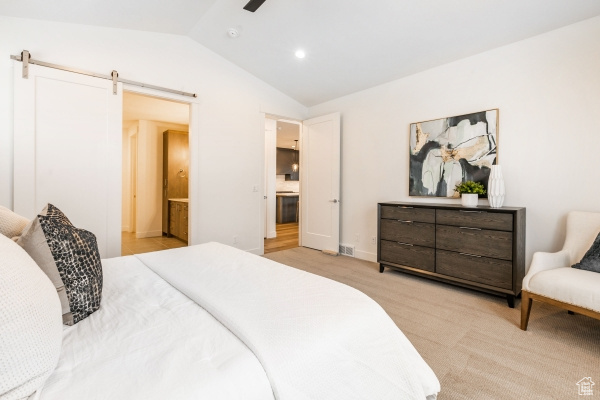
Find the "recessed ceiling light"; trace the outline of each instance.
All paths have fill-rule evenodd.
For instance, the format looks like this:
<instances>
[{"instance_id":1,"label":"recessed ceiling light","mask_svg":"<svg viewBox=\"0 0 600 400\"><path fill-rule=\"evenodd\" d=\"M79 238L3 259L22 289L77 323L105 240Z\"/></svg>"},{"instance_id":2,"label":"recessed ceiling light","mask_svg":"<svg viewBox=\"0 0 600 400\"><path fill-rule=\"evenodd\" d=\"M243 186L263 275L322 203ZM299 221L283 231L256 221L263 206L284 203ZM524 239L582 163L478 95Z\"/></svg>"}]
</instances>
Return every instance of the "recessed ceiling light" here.
<instances>
[{"instance_id":1,"label":"recessed ceiling light","mask_svg":"<svg viewBox=\"0 0 600 400\"><path fill-rule=\"evenodd\" d=\"M306 58L305 57L306 55L304 51L300 49L295 52L295 56L300 59Z\"/></svg>"}]
</instances>

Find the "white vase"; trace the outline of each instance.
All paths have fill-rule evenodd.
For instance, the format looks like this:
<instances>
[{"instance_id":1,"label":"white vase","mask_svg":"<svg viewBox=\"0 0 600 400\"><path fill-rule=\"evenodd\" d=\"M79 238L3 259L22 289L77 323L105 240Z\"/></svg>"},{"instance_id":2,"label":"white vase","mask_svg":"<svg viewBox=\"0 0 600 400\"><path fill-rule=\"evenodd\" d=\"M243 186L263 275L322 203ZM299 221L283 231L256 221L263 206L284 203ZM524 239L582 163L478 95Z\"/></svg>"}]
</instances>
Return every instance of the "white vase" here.
<instances>
[{"instance_id":1,"label":"white vase","mask_svg":"<svg viewBox=\"0 0 600 400\"><path fill-rule=\"evenodd\" d=\"M490 174L488 182L488 187L487 191L490 207L495 208L501 208L504 201L505 195L505 187L502 173L501 166L497 165L492 165Z\"/></svg>"},{"instance_id":2,"label":"white vase","mask_svg":"<svg viewBox=\"0 0 600 400\"><path fill-rule=\"evenodd\" d=\"M463 206L466 207L477 207L478 203L478 194L472 193L464 193L462 194L461 195L461 201Z\"/></svg>"}]
</instances>

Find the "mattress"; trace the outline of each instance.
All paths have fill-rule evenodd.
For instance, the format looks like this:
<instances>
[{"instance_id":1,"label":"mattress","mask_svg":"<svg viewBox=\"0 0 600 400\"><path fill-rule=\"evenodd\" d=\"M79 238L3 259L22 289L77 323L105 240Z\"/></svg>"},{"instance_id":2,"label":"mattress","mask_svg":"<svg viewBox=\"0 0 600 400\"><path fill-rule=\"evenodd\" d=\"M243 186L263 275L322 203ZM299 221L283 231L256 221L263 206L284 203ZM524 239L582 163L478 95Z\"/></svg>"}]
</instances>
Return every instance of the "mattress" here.
<instances>
[{"instance_id":1,"label":"mattress","mask_svg":"<svg viewBox=\"0 0 600 400\"><path fill-rule=\"evenodd\" d=\"M120 399L126 400L137 399L151 400L178 399L273 399L273 392L263 367L248 347L205 310L159 277L133 256L103 260L104 283L102 304L99 310L86 319L73 326L65 326L61 357L58 366L36 397L43 400Z\"/></svg>"}]
</instances>

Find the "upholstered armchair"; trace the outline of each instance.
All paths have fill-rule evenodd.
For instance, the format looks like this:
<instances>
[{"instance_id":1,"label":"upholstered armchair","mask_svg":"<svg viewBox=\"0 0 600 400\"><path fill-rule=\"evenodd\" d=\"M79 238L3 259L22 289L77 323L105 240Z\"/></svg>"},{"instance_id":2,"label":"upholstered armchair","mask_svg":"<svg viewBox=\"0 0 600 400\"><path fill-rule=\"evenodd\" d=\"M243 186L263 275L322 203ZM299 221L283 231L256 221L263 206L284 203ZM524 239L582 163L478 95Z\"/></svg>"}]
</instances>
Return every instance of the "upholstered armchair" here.
<instances>
[{"instance_id":1,"label":"upholstered armchair","mask_svg":"<svg viewBox=\"0 0 600 400\"><path fill-rule=\"evenodd\" d=\"M532 262L528 272L523 281L521 312L521 328L526 331L533 300L539 301L563 308L569 311L600 319L600 273L571 268L572 265L579 262L591 246L600 231L600 213L582 212L570 212L567 217L566 236L562 250L555 253L538 252L534 254Z\"/></svg>"}]
</instances>

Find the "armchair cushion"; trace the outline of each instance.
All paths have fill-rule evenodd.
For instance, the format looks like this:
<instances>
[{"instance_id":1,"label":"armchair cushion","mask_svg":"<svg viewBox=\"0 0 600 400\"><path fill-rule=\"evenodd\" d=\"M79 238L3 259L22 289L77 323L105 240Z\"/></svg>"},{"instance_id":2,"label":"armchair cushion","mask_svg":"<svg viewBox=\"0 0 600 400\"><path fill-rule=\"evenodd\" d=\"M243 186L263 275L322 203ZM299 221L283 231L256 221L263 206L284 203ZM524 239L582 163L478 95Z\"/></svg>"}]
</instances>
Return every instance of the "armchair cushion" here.
<instances>
[{"instance_id":1,"label":"armchair cushion","mask_svg":"<svg viewBox=\"0 0 600 400\"><path fill-rule=\"evenodd\" d=\"M531 291L529 283L533 276L541 272L554 269L567 267L571 264L570 259L570 253L565 250L553 253L541 252L534 253L531 265L523 281L523 290Z\"/></svg>"},{"instance_id":2,"label":"armchair cushion","mask_svg":"<svg viewBox=\"0 0 600 400\"><path fill-rule=\"evenodd\" d=\"M537 273L530 278L528 291L540 295L566 303L589 309L600 313L600 274L595 273L588 271L565 267L547 270Z\"/></svg>"},{"instance_id":3,"label":"armchair cushion","mask_svg":"<svg viewBox=\"0 0 600 400\"><path fill-rule=\"evenodd\" d=\"M580 262L579 262L571 266L573 268L600 273L600 232L594 241L592 245L583 257Z\"/></svg>"}]
</instances>

